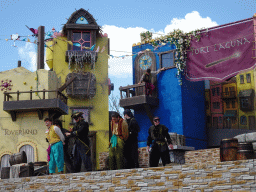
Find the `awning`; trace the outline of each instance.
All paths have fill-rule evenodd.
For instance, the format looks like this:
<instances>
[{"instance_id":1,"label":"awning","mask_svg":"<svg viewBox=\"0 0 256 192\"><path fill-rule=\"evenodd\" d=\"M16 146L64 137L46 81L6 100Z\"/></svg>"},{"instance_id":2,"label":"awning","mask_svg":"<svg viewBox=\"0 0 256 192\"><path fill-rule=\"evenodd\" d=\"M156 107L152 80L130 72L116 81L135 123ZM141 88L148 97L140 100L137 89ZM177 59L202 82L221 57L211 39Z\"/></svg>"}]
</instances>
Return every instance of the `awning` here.
<instances>
[{"instance_id":1,"label":"awning","mask_svg":"<svg viewBox=\"0 0 256 192\"><path fill-rule=\"evenodd\" d=\"M253 89L248 89L250 90L244 90L239 92L239 97L247 97L251 96L252 92L253 94Z\"/></svg>"},{"instance_id":2,"label":"awning","mask_svg":"<svg viewBox=\"0 0 256 192\"><path fill-rule=\"evenodd\" d=\"M224 113L224 117L236 117L237 115L237 111L235 110L228 110Z\"/></svg>"}]
</instances>

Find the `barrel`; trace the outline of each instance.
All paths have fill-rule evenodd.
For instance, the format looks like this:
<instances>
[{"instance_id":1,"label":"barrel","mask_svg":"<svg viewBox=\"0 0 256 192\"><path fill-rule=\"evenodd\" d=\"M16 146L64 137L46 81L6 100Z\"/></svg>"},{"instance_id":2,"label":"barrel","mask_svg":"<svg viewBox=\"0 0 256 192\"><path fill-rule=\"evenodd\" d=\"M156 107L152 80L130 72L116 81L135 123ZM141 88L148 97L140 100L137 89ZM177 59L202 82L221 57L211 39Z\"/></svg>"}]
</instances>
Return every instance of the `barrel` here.
<instances>
[{"instance_id":1,"label":"barrel","mask_svg":"<svg viewBox=\"0 0 256 192\"><path fill-rule=\"evenodd\" d=\"M25 151L21 151L21 152L10 155L10 157L9 162L11 166L17 164L23 163L27 163L27 157Z\"/></svg>"},{"instance_id":2,"label":"barrel","mask_svg":"<svg viewBox=\"0 0 256 192\"><path fill-rule=\"evenodd\" d=\"M10 177L10 167L2 167L1 170L1 179L9 179Z\"/></svg>"},{"instance_id":3,"label":"barrel","mask_svg":"<svg viewBox=\"0 0 256 192\"><path fill-rule=\"evenodd\" d=\"M238 139L234 138L230 138L226 139L222 139L221 141L220 148L220 160L223 161L232 161L236 160L237 152L238 143Z\"/></svg>"},{"instance_id":4,"label":"barrel","mask_svg":"<svg viewBox=\"0 0 256 192\"><path fill-rule=\"evenodd\" d=\"M253 146L251 142L246 142L241 143L238 143L237 159L238 160L254 159L254 155Z\"/></svg>"}]
</instances>

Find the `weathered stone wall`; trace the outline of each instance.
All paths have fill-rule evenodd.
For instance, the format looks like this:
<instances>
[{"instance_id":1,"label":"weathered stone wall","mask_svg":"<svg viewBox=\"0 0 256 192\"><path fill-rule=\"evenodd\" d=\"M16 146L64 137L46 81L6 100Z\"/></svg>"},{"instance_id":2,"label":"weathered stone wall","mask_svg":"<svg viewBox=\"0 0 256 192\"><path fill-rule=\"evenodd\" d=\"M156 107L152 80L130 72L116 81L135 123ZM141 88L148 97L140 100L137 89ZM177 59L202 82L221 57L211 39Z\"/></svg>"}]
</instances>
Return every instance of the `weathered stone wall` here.
<instances>
[{"instance_id":1,"label":"weathered stone wall","mask_svg":"<svg viewBox=\"0 0 256 192\"><path fill-rule=\"evenodd\" d=\"M138 149L139 157L139 166L140 168L144 168L149 167L149 153L147 151L146 147L143 147ZM106 160L109 154L108 152L103 152L99 154L100 161L99 162L99 167L100 169L98 170L104 170L106 167Z\"/></svg>"},{"instance_id":2,"label":"weathered stone wall","mask_svg":"<svg viewBox=\"0 0 256 192\"><path fill-rule=\"evenodd\" d=\"M256 185L255 180L256 170L255 166L256 160L231 161L215 163L203 163L189 164L173 166L153 168L146 168L106 171L101 171L85 173L81 173L61 175L45 176L0 180L0 191L25 191L29 192L36 191L42 192L51 191L67 191L71 192L80 191L96 191L105 192L109 191L113 192L124 191L150 191L154 192L181 191L205 191L203 192L212 191L216 192L231 191L256 191Z\"/></svg>"},{"instance_id":3,"label":"weathered stone wall","mask_svg":"<svg viewBox=\"0 0 256 192\"><path fill-rule=\"evenodd\" d=\"M212 163L216 162L216 163L220 162L220 148L213 148L211 149L207 149L192 151L187 151L185 154L185 162L186 164L197 163Z\"/></svg>"}]
</instances>

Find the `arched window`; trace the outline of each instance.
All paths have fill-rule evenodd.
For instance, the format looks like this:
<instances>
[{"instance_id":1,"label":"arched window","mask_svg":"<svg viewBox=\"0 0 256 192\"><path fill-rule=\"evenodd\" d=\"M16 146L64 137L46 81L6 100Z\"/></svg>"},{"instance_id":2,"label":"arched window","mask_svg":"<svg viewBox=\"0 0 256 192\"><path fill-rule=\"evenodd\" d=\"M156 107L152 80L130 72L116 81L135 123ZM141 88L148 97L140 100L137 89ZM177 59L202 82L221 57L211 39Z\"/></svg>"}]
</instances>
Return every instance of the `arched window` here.
<instances>
[{"instance_id":1,"label":"arched window","mask_svg":"<svg viewBox=\"0 0 256 192\"><path fill-rule=\"evenodd\" d=\"M27 161L28 163L33 162L34 162L34 148L30 145L24 145L20 148L20 152L23 151L25 151L27 157Z\"/></svg>"},{"instance_id":2,"label":"arched window","mask_svg":"<svg viewBox=\"0 0 256 192\"><path fill-rule=\"evenodd\" d=\"M10 165L9 161L10 155L8 154L6 154L2 156L1 159L1 168L4 167L10 167Z\"/></svg>"}]
</instances>

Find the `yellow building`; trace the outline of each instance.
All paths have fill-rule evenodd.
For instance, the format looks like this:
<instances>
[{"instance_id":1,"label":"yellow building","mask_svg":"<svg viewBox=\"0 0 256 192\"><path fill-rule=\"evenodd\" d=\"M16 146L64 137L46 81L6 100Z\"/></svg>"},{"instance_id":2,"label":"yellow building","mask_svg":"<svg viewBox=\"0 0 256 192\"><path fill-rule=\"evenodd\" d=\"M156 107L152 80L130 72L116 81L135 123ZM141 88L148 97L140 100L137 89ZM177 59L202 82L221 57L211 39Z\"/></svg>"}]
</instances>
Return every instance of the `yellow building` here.
<instances>
[{"instance_id":1,"label":"yellow building","mask_svg":"<svg viewBox=\"0 0 256 192\"><path fill-rule=\"evenodd\" d=\"M99 159L100 153L108 151L109 137L108 96L108 53L109 39L106 37L100 34L100 28L90 13L83 9L79 9L72 14L63 28L62 35L49 40L47 43L48 48L46 50L46 61L50 69L56 72L57 75L61 80L62 85L70 80L71 84L66 87L65 92L68 96L69 115L63 116L61 120L64 120L64 128L68 128L72 123L71 114L78 111L84 112L84 119L90 123L89 131L96 131L96 154L94 154L96 159L97 168L99 168Z\"/></svg>"},{"instance_id":2,"label":"yellow building","mask_svg":"<svg viewBox=\"0 0 256 192\"><path fill-rule=\"evenodd\" d=\"M224 117L223 128L226 129L238 129L238 111L237 92L237 88L236 79L234 76L229 82L225 83L223 83L222 88L223 89L222 92L223 105Z\"/></svg>"},{"instance_id":3,"label":"yellow building","mask_svg":"<svg viewBox=\"0 0 256 192\"><path fill-rule=\"evenodd\" d=\"M46 150L48 145L45 139L45 135L46 127L44 123L43 118L50 116L60 117L60 115L67 114L68 109L64 101L57 97L57 91L49 92L47 90L56 90L60 85L60 81L55 72L42 69L32 72L22 67L18 67L11 70L1 72L0 75L1 84L0 105L0 127L1 133L0 148L1 166L5 167L9 165L9 155L15 153L22 151L26 151L28 162L47 161L47 155Z\"/></svg>"},{"instance_id":4,"label":"yellow building","mask_svg":"<svg viewBox=\"0 0 256 192\"><path fill-rule=\"evenodd\" d=\"M239 115L239 128L242 129L248 129L250 130L255 129L255 104L254 100L255 94L255 69L239 74L236 76L237 82L237 94L239 98L238 97Z\"/></svg>"}]
</instances>

